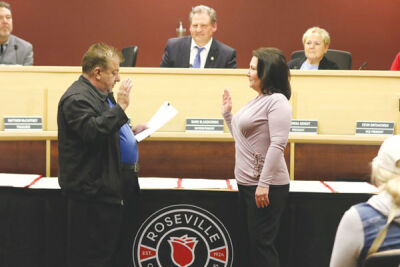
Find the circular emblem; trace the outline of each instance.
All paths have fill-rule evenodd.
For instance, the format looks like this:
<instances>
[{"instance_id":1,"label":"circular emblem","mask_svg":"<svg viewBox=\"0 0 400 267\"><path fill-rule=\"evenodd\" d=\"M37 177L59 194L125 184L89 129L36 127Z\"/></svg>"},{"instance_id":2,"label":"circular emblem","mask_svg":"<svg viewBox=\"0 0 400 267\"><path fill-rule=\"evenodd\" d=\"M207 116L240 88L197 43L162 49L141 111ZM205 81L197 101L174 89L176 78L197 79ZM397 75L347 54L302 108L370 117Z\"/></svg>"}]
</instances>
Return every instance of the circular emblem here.
<instances>
[{"instance_id":1,"label":"circular emblem","mask_svg":"<svg viewBox=\"0 0 400 267\"><path fill-rule=\"evenodd\" d=\"M171 266L184 267L188 266L199 267L213 267L232 266L233 256L233 249L230 237L224 225L211 213L201 208L191 205L172 205L157 211L150 216L146 220L141 226L135 238L133 246L133 261L135 267L152 267Z\"/></svg>"}]
</instances>

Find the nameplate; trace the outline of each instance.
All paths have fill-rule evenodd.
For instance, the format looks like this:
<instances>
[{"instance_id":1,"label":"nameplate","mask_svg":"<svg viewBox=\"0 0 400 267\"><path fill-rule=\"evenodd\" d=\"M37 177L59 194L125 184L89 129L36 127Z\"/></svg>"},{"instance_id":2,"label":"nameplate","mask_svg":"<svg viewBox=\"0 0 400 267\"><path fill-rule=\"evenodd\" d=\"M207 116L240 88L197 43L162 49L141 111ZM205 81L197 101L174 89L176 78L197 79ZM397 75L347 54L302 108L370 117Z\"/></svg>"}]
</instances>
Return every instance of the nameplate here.
<instances>
[{"instance_id":1,"label":"nameplate","mask_svg":"<svg viewBox=\"0 0 400 267\"><path fill-rule=\"evenodd\" d=\"M393 135L394 131L394 122L374 121L357 121L356 126L356 135Z\"/></svg>"},{"instance_id":2,"label":"nameplate","mask_svg":"<svg viewBox=\"0 0 400 267\"><path fill-rule=\"evenodd\" d=\"M41 131L42 129L42 117L30 116L4 116L4 131Z\"/></svg>"},{"instance_id":3,"label":"nameplate","mask_svg":"<svg viewBox=\"0 0 400 267\"><path fill-rule=\"evenodd\" d=\"M186 121L186 132L208 132L223 133L224 129L224 121L223 119L215 118L187 118Z\"/></svg>"},{"instance_id":4,"label":"nameplate","mask_svg":"<svg viewBox=\"0 0 400 267\"><path fill-rule=\"evenodd\" d=\"M291 123L290 132L292 133L311 134L317 134L318 132L318 121L316 120L292 120Z\"/></svg>"}]
</instances>

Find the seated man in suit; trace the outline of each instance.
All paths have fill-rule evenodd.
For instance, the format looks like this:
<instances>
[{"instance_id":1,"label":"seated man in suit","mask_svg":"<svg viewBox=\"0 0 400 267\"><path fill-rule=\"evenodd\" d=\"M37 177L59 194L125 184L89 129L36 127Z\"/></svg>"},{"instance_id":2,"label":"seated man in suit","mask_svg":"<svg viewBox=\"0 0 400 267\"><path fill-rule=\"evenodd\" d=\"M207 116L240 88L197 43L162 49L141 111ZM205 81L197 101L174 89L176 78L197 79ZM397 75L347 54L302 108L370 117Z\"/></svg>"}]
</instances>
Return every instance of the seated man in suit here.
<instances>
[{"instance_id":1,"label":"seated man in suit","mask_svg":"<svg viewBox=\"0 0 400 267\"><path fill-rule=\"evenodd\" d=\"M33 53L32 44L26 41L11 34L13 28L12 19L11 8L9 4L5 2L0 1L0 64L4 64L13 65L17 64L20 65L33 65Z\"/></svg>"},{"instance_id":2,"label":"seated man in suit","mask_svg":"<svg viewBox=\"0 0 400 267\"><path fill-rule=\"evenodd\" d=\"M186 68L190 67L197 68L236 68L236 51L232 48L216 40L212 36L217 29L216 18L216 11L209 7L202 5L193 8L189 16L191 36L187 36L180 38L172 38L168 40L160 67L169 67Z\"/></svg>"}]
</instances>

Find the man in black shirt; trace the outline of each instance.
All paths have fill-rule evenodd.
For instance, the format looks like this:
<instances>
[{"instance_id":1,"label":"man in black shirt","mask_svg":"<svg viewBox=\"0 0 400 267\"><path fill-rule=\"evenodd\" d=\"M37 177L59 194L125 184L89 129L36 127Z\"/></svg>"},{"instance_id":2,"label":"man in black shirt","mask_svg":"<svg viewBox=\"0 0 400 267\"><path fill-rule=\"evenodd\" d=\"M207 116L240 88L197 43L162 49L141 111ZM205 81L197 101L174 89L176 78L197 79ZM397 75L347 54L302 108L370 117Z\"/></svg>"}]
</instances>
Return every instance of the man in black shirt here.
<instances>
[{"instance_id":1,"label":"man in black shirt","mask_svg":"<svg viewBox=\"0 0 400 267\"><path fill-rule=\"evenodd\" d=\"M58 111L59 184L63 193L67 196L68 206L68 214L67 267L108 267L115 266L115 255L120 244L121 226L124 220L126 201L133 194L137 194L139 190L137 179L137 148L134 134L146 128L143 124L130 129L127 124L128 118L125 111L129 104L129 96L132 85L131 79L124 80L119 88L116 102L113 96L112 89L116 82L120 82L119 71L119 66L122 56L118 50L105 44L93 44L85 54L82 61L82 69L83 73L78 80L71 85L60 99ZM121 153L121 146L125 151L134 150L128 157Z\"/></svg>"}]
</instances>

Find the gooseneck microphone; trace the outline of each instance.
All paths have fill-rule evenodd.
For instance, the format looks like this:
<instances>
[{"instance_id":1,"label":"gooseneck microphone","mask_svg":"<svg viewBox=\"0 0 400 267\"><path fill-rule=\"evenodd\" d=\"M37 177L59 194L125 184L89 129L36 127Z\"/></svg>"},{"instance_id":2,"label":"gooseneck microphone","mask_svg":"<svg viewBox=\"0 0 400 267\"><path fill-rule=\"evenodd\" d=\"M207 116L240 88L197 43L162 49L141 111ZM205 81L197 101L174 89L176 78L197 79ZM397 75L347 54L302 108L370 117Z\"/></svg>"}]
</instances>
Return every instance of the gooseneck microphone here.
<instances>
[{"instance_id":1,"label":"gooseneck microphone","mask_svg":"<svg viewBox=\"0 0 400 267\"><path fill-rule=\"evenodd\" d=\"M15 44L14 46L15 54L16 62L14 63L18 64L18 57L17 59L18 55L17 53L18 47L19 46Z\"/></svg>"},{"instance_id":2,"label":"gooseneck microphone","mask_svg":"<svg viewBox=\"0 0 400 267\"><path fill-rule=\"evenodd\" d=\"M360 66L358 70L362 70L364 67L368 65L368 62L363 62L361 66Z\"/></svg>"}]
</instances>

